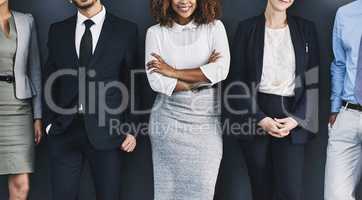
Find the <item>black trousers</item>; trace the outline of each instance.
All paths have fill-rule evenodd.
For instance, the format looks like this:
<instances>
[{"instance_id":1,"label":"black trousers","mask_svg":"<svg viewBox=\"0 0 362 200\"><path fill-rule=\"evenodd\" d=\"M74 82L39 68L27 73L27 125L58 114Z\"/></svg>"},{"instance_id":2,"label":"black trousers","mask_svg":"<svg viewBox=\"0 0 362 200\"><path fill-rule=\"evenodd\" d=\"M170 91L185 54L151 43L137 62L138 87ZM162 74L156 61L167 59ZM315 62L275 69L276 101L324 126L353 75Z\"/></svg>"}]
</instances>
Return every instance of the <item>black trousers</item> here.
<instances>
[{"instance_id":1,"label":"black trousers","mask_svg":"<svg viewBox=\"0 0 362 200\"><path fill-rule=\"evenodd\" d=\"M300 144L293 144L287 139L275 139L268 136L260 136L251 141L242 141L241 144L248 170L252 192L253 200L303 200L303 188L304 154L304 145Z\"/></svg>"},{"instance_id":2,"label":"black trousers","mask_svg":"<svg viewBox=\"0 0 362 200\"><path fill-rule=\"evenodd\" d=\"M50 174L52 187L52 200L77 200L79 192L81 175L85 161L89 162L92 175L94 180L97 200L120 200L121 156L121 151L118 149L107 151L100 151L93 148L88 139L83 120L79 118L72 122L72 124L69 129L65 134L48 137L50 161Z\"/></svg>"},{"instance_id":3,"label":"black trousers","mask_svg":"<svg viewBox=\"0 0 362 200\"><path fill-rule=\"evenodd\" d=\"M241 141L241 144L248 170L251 185L253 200L303 200L303 180L305 148L304 144L293 144L291 141L291 135L285 138L275 138L266 134L265 136L255 136L254 140L246 141ZM286 110L290 111L294 100L293 97L284 97L273 95L258 93L258 104L261 110L268 116L274 118L282 118L286 117ZM291 134L295 134L292 130Z\"/></svg>"}]
</instances>

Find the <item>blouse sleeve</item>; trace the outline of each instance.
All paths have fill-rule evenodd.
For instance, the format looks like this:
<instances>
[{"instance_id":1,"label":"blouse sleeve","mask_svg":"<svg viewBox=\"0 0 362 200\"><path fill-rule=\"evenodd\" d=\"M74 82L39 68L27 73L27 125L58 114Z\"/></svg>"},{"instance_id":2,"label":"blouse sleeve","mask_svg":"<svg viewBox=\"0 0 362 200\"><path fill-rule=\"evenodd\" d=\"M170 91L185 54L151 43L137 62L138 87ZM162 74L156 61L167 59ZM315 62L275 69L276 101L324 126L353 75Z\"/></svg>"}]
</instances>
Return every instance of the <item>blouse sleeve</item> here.
<instances>
[{"instance_id":1,"label":"blouse sleeve","mask_svg":"<svg viewBox=\"0 0 362 200\"><path fill-rule=\"evenodd\" d=\"M177 83L177 79L168 77L160 74L158 73L152 73L150 69L149 71L147 68L147 63L155 59L152 55L150 54L155 53L161 56L160 51L160 47L157 38L157 34L155 30L154 31L152 27L148 29L146 37L145 52L145 64L147 76L150 85L153 91L164 94L170 96L171 96L175 88Z\"/></svg>"},{"instance_id":2,"label":"blouse sleeve","mask_svg":"<svg viewBox=\"0 0 362 200\"><path fill-rule=\"evenodd\" d=\"M208 78L212 85L213 85L226 79L229 72L230 62L230 53L228 40L226 31L224 26L222 22L218 20L219 21L216 21L214 26L211 32L212 46L213 50L214 50L219 53L220 53L221 57L214 63L210 63L200 67L205 76Z\"/></svg>"}]
</instances>

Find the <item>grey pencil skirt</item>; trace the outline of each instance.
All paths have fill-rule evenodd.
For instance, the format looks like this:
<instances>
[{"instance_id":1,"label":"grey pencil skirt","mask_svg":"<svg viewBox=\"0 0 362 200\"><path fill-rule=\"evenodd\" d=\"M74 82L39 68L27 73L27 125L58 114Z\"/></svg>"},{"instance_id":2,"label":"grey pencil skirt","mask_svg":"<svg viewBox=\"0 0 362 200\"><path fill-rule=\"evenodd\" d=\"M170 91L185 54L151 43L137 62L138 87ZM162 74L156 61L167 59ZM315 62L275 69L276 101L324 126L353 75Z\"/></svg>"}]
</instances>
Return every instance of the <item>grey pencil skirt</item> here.
<instances>
[{"instance_id":1,"label":"grey pencil skirt","mask_svg":"<svg viewBox=\"0 0 362 200\"><path fill-rule=\"evenodd\" d=\"M199 93L187 92L177 93L170 97L163 95L158 95L156 99L150 119L149 131L152 147L154 174L155 200L212 200L214 195L215 186L222 156L222 139L220 125L220 118L217 111L217 102L214 98L216 94L214 89L208 89Z\"/></svg>"}]
</instances>

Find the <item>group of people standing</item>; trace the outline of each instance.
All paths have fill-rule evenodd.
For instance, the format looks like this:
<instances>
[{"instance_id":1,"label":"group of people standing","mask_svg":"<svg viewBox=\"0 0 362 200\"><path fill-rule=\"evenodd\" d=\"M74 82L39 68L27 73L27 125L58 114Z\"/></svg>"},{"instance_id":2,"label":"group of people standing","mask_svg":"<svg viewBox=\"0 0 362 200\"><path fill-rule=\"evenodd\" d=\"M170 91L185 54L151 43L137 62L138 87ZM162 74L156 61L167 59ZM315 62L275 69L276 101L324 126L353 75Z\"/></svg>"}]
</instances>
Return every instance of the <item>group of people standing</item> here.
<instances>
[{"instance_id":1,"label":"group of people standing","mask_svg":"<svg viewBox=\"0 0 362 200\"><path fill-rule=\"evenodd\" d=\"M287 13L288 9L293 5L294 0L268 0L265 12L258 16L240 21L231 48L224 25L220 20L221 4L219 0L151 0L151 13L158 23L147 30L145 45L145 69L150 87L157 95L150 116L149 129L152 151L155 200L212 200L223 153L223 134L232 134L238 140L246 160L254 200L303 200L303 173L305 145L317 134L312 124L319 110L311 107L319 101L309 90L318 89L319 45L316 28L313 22ZM131 71L139 63L137 47L138 31L136 24L119 18L107 11L100 0L77 0L69 1L79 9L76 15L51 25L48 37L48 59L42 70L34 18L30 15L10 10L8 0L0 0L0 175L9 175L9 200L26 200L29 189L29 174L34 172L34 145L39 144L45 131L48 139L52 196L53 200L78 199L81 174L85 161L89 162L98 200L120 200L122 151L131 152L136 148L136 128L115 134L110 122L116 120L121 124L138 124L138 119L129 106L132 102ZM333 35L333 47L335 59L331 66L332 82L332 110L326 169L325 200L354 200L356 187L360 180L362 155L361 149L362 85L362 29L358 26L362 21L362 0L358 0L339 9L336 17ZM225 123L242 126L251 121L249 129L222 129Z\"/></svg>"}]
</instances>

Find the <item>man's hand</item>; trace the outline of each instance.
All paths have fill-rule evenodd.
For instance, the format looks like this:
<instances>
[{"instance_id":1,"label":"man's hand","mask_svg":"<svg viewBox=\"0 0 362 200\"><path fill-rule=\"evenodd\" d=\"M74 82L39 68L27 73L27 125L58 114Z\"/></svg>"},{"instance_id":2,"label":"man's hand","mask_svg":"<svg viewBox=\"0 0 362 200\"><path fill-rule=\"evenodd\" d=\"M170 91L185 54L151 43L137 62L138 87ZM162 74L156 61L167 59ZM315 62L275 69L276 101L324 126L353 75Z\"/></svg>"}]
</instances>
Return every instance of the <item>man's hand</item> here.
<instances>
[{"instance_id":1,"label":"man's hand","mask_svg":"<svg viewBox=\"0 0 362 200\"><path fill-rule=\"evenodd\" d=\"M42 122L42 121L38 119L34 121L34 133L35 143L36 145L40 144L42 138L43 132L42 125L43 127Z\"/></svg>"},{"instance_id":2,"label":"man's hand","mask_svg":"<svg viewBox=\"0 0 362 200\"><path fill-rule=\"evenodd\" d=\"M126 138L123 142L120 148L124 151L129 153L134 151L135 148L137 144L136 142L136 138L132 135L131 134L127 134Z\"/></svg>"},{"instance_id":3,"label":"man's hand","mask_svg":"<svg viewBox=\"0 0 362 200\"><path fill-rule=\"evenodd\" d=\"M281 127L282 129L282 124L281 124L269 117L266 117L260 121L258 125L265 131L270 135L277 138L281 138L285 136L282 136L288 133L282 133L280 130Z\"/></svg>"},{"instance_id":4,"label":"man's hand","mask_svg":"<svg viewBox=\"0 0 362 200\"><path fill-rule=\"evenodd\" d=\"M329 124L331 128L332 128L336 121L338 114L339 113L334 113L330 115L329 120Z\"/></svg>"}]
</instances>

